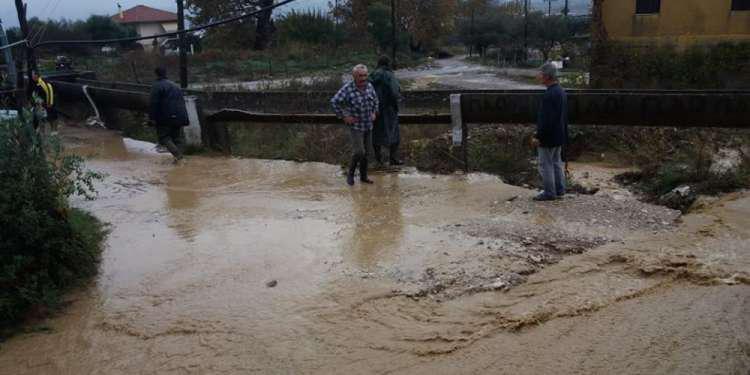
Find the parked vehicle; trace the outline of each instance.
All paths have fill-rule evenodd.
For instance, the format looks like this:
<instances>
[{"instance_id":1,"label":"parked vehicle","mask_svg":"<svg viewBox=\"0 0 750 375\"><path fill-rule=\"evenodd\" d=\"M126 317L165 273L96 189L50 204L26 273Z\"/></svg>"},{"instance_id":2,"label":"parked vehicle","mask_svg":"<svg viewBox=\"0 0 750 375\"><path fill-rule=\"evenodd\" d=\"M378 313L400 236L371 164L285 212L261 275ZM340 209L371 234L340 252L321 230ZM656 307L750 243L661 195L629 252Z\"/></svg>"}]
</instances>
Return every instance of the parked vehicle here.
<instances>
[{"instance_id":1,"label":"parked vehicle","mask_svg":"<svg viewBox=\"0 0 750 375\"><path fill-rule=\"evenodd\" d=\"M117 51L117 49L115 47L107 45L106 45L102 47L101 48L101 53L105 54L106 55L112 55L116 53Z\"/></svg>"},{"instance_id":2,"label":"parked vehicle","mask_svg":"<svg viewBox=\"0 0 750 375\"><path fill-rule=\"evenodd\" d=\"M56 57L55 62L55 69L59 71L66 71L73 70L73 65L72 61L69 57L62 55L60 55Z\"/></svg>"}]
</instances>

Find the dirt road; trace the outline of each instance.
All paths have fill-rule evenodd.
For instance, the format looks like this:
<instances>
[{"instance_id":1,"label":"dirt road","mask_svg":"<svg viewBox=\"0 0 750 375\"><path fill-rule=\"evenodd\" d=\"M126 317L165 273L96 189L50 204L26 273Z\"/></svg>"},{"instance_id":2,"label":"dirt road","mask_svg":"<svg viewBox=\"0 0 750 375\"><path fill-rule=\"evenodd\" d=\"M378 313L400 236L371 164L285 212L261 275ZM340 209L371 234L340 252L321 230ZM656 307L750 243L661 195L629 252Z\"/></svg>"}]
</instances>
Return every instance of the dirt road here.
<instances>
[{"instance_id":1,"label":"dirt road","mask_svg":"<svg viewBox=\"0 0 750 375\"><path fill-rule=\"evenodd\" d=\"M19 335L0 345L0 374L246 374L251 373L348 374L747 374L750 369L750 193L728 195L700 212L681 217L678 212L611 195L571 196L559 202L531 203L532 191L504 184L496 178L482 174L437 176L412 171L375 175L373 186L346 187L339 168L326 164L222 158L192 157L185 166L172 166L167 155L153 153L153 145L121 138L112 132L64 128L65 141L79 153L90 157L89 167L107 174L96 202L76 202L112 225L99 277L91 287L74 294L61 314L45 323L50 331Z\"/></svg>"},{"instance_id":2,"label":"dirt road","mask_svg":"<svg viewBox=\"0 0 750 375\"><path fill-rule=\"evenodd\" d=\"M463 56L453 58L434 60L430 64L421 66L417 68L397 70L396 74L399 79L411 81L406 88L410 90L421 90L435 88L474 89L543 89L542 85L530 84L509 78L509 74L520 77L528 77L530 71L521 69L498 69L467 62ZM191 84L190 88L197 90L241 90L252 91L283 88L292 84L301 84L313 87L318 82L323 82L328 78L324 77L307 76L295 78L224 83L216 82ZM346 72L342 75L342 80L351 80L350 74ZM371 66L371 70L375 68Z\"/></svg>"},{"instance_id":3,"label":"dirt road","mask_svg":"<svg viewBox=\"0 0 750 375\"><path fill-rule=\"evenodd\" d=\"M510 78L499 69L476 64L466 61L465 55L451 58L434 60L431 64L417 68L400 70L396 72L398 79L414 80L409 89L414 90L430 89L434 87L443 88L466 89L494 89L498 90L509 89L544 89L542 85L525 83ZM516 72L520 76L529 73L526 71Z\"/></svg>"}]
</instances>

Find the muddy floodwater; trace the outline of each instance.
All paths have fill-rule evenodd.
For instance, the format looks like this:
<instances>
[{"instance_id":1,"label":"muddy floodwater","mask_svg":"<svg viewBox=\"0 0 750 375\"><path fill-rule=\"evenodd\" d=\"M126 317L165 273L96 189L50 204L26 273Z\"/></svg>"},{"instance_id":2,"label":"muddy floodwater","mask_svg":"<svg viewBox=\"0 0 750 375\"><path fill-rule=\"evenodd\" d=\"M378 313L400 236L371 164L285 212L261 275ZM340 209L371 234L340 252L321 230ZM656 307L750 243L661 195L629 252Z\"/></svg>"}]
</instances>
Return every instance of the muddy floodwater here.
<instances>
[{"instance_id":1,"label":"muddy floodwater","mask_svg":"<svg viewBox=\"0 0 750 375\"><path fill-rule=\"evenodd\" d=\"M194 156L184 165L173 166L168 155L155 153L151 144L125 139L112 132L67 128L62 132L70 149L89 158L88 167L106 174L95 202L74 201L111 225L99 276L92 285L71 295L61 313L44 323L49 330L17 335L0 345L0 374L8 374L500 374L748 374L750 370L750 193L735 193L707 203L696 212L685 216L665 208L644 204L627 195L604 191L592 196L572 195L561 201L532 203L533 191L503 184L498 178L482 174L435 176L406 169L398 173L374 173L375 185L347 187L339 167L325 164Z\"/></svg>"}]
</instances>

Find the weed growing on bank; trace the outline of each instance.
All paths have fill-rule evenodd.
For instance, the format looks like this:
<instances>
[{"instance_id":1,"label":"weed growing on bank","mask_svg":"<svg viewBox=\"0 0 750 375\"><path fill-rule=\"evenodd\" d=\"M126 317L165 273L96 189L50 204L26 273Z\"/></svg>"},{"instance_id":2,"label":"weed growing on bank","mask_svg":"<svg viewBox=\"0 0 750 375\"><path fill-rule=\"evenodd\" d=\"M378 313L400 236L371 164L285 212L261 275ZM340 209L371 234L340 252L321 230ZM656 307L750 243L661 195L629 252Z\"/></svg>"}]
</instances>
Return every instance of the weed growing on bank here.
<instances>
[{"instance_id":1,"label":"weed growing on bank","mask_svg":"<svg viewBox=\"0 0 750 375\"><path fill-rule=\"evenodd\" d=\"M1 120L0 125L0 239L0 335L25 318L31 312L43 314L57 306L63 293L97 273L102 240L106 237L103 225L92 215L69 207L68 198L77 194L93 200L95 194L93 183L102 176L84 169L83 159L77 156L63 154L61 145L54 139L41 138L29 123L19 121Z\"/></svg>"}]
</instances>

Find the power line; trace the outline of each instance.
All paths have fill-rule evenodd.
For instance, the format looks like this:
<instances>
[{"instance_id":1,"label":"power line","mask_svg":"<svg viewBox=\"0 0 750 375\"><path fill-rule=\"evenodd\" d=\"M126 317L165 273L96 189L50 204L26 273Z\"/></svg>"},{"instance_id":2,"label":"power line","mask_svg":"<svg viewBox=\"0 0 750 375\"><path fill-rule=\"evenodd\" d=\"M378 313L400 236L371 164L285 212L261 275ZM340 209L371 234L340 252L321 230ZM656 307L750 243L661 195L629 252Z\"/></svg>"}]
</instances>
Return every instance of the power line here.
<instances>
[{"instance_id":1,"label":"power line","mask_svg":"<svg viewBox=\"0 0 750 375\"><path fill-rule=\"evenodd\" d=\"M7 45L1 46L0 45L0 50L4 50L10 48L11 48L24 44L26 44L27 40L25 39L23 39Z\"/></svg>"},{"instance_id":2,"label":"power line","mask_svg":"<svg viewBox=\"0 0 750 375\"><path fill-rule=\"evenodd\" d=\"M34 37L30 38L32 41L36 39L36 40L41 41L51 21L51 20L48 19L43 25ZM59 5L61 0L56 0L55 5L51 8L50 13L54 13L56 9Z\"/></svg>"},{"instance_id":3,"label":"power line","mask_svg":"<svg viewBox=\"0 0 750 375\"><path fill-rule=\"evenodd\" d=\"M29 30L29 35L26 37L30 40L33 40L40 30L41 30L42 26L41 26L36 31L34 27L30 27ZM47 0L46 4L45 5L39 13L41 17L38 17L41 22L45 22L43 20L43 16L45 12L49 6L51 4L52 0Z\"/></svg>"},{"instance_id":4,"label":"power line","mask_svg":"<svg viewBox=\"0 0 750 375\"><path fill-rule=\"evenodd\" d=\"M141 40L145 40L166 37L172 37L177 35L189 33L219 26L255 16L260 13L274 9L290 3L297 0L285 0L276 4L237 16L188 29L185 30L153 35L144 37L120 38L114 39L92 40L49 41L39 42L30 46L33 48L57 45L65 45L69 46L76 45L103 45L116 43L133 42Z\"/></svg>"}]
</instances>

